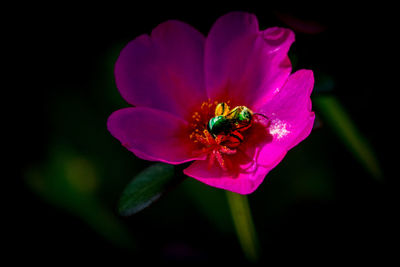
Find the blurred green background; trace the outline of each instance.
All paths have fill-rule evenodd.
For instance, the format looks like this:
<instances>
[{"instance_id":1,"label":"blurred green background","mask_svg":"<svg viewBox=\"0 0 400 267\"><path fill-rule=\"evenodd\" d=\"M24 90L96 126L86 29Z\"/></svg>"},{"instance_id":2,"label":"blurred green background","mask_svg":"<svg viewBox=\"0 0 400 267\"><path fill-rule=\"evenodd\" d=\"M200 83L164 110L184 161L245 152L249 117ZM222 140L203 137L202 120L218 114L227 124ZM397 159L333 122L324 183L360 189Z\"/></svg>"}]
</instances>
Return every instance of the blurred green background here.
<instances>
[{"instance_id":1,"label":"blurred green background","mask_svg":"<svg viewBox=\"0 0 400 267\"><path fill-rule=\"evenodd\" d=\"M216 19L229 11L240 10L256 13L262 29L273 26L292 27L296 33L296 40L289 53L294 70L305 68L314 70L316 82L312 98L317 117L315 129L307 139L290 151L280 165L271 172L257 191L248 197L260 246L261 264L273 261L331 259L385 257L392 254L393 247L389 245L395 229L396 197L394 181L388 152L391 144L386 116L393 106L387 105L391 86L385 77L390 76L386 59L391 56L389 22L381 9L351 10L330 6L309 8L256 6L252 7L234 6L219 7L192 3L185 6L126 6L50 7L50 11L27 12L21 15L22 29L15 34L22 39L14 44L23 55L23 61L17 63L27 74L16 81L23 90L17 92L21 114L16 121L15 136L18 141L17 195L14 237L16 250L32 257L86 258L95 260L112 259L128 259L132 262L187 262L246 263L245 258L238 243L224 191L209 187L189 178L150 207L131 217L122 217L116 212L120 194L133 177L151 163L136 158L107 132L106 119L115 110L128 106L120 96L114 82L113 67L121 48L138 35L149 32L160 23L169 19L178 19L188 23L206 34Z\"/></svg>"}]
</instances>

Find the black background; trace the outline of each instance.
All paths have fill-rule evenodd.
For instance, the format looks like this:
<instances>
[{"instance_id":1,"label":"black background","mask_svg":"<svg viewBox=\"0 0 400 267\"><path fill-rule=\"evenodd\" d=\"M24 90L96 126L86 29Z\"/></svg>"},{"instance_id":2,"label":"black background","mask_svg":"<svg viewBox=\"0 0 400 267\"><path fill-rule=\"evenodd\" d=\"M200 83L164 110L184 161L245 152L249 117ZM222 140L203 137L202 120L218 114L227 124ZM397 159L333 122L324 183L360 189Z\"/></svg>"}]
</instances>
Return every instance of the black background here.
<instances>
[{"instance_id":1,"label":"black background","mask_svg":"<svg viewBox=\"0 0 400 267\"><path fill-rule=\"evenodd\" d=\"M117 260L126 259L135 265L135 260L159 261L163 262L169 260L158 256L156 250L151 252L152 242L156 248L159 240L172 238L158 229L148 236L144 248L133 254L112 245L92 231L86 224L70 214L47 203L26 187L22 177L27 167L45 160L52 133L50 104L58 93L66 88L87 89L78 93L91 104L96 103L96 91L93 87L106 53L117 45L123 44L143 33L148 33L161 22L170 19L178 19L186 22L206 34L216 19L227 12L238 10L256 13L262 27L276 26L287 26L276 14L290 14L300 19L316 21L327 28L324 32L314 35L296 32L296 41L291 50L298 58L298 68L308 68L331 75L335 81L335 93L375 149L384 171L385 182L377 182L352 160L351 154L343 153L341 145L331 158L345 157L331 164L340 164L341 174L335 176L338 189L334 200L321 203L310 201L292 207L289 217L283 219L275 235L263 244L265 252L270 255L263 258L263 263L273 259L284 261L293 260L317 261L322 264L337 259L368 260L373 259L384 260L396 253L397 227L395 216L398 212L395 166L398 156L394 146L397 142L396 96L399 84L393 82L398 68L394 57L398 50L395 39L398 33L392 8L383 6L358 6L350 8L329 3L319 6L276 6L260 5L256 6L226 5L220 7L199 2L184 5L162 5L157 4L139 5L44 6L25 7L23 11L14 8L15 16L9 22L19 26L9 29L11 36L4 40L12 47L6 53L11 59L9 67L13 72L8 78L12 85L4 90L12 93L12 97L5 100L11 107L7 111L16 115L7 131L13 141L10 156L16 166L11 177L16 183L15 190L3 189L11 193L4 205L11 206L12 213L3 215L11 218L12 226L7 231L11 236L10 246L13 253L39 261L54 258L59 260L85 258L95 261L108 258ZM240 252L237 245L227 244L223 249L212 243L213 238L201 239L206 230L192 229L193 238L199 247L209 247L213 252L205 259L216 262L246 262L239 256L234 256ZM137 218L143 225L146 221L145 214ZM220 255L228 255L231 249L233 256L221 258ZM125 219L128 225L136 219ZM327 139L337 142L333 135ZM237 242L233 237L230 243ZM197 225L203 222L192 222Z\"/></svg>"}]
</instances>

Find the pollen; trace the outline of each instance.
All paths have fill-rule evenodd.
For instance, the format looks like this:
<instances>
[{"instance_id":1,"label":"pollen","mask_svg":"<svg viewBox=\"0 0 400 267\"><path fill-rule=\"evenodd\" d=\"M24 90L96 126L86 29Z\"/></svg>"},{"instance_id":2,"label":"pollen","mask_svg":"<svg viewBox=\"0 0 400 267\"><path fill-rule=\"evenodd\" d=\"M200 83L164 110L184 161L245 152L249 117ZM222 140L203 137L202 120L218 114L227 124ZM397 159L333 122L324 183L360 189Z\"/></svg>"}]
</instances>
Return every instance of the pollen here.
<instances>
[{"instance_id":1,"label":"pollen","mask_svg":"<svg viewBox=\"0 0 400 267\"><path fill-rule=\"evenodd\" d=\"M207 129L207 124L210 118L213 116L215 108L218 103L217 101L211 101L211 99L208 99L208 100L201 103L199 110L194 112L191 117L190 123L191 129L189 136L191 140L196 141L195 143L199 142L196 137L196 136L199 132L203 132L203 130Z\"/></svg>"},{"instance_id":2,"label":"pollen","mask_svg":"<svg viewBox=\"0 0 400 267\"><path fill-rule=\"evenodd\" d=\"M191 115L190 122L191 129L189 133L189 137L198 148L196 152L203 154L207 154L210 168L215 164L219 165L222 170L227 171L230 164L230 156L236 154L238 148L245 139L245 133L252 125L253 121L252 119L253 115L259 115L259 117L268 118L262 114L253 113L250 109L245 106L230 107L230 101L221 102L208 100L201 103L200 108ZM286 129L275 129L281 133Z\"/></svg>"},{"instance_id":3,"label":"pollen","mask_svg":"<svg viewBox=\"0 0 400 267\"><path fill-rule=\"evenodd\" d=\"M277 139L279 140L286 136L286 135L290 133L291 132L287 129L289 128L286 122L284 122L278 119L274 119L271 123L270 130L269 130L271 135Z\"/></svg>"},{"instance_id":4,"label":"pollen","mask_svg":"<svg viewBox=\"0 0 400 267\"><path fill-rule=\"evenodd\" d=\"M223 171L227 170L226 160L226 156L236 154L236 147L230 146L230 140L224 135L219 135L215 137L210 134L207 128L210 119L215 116L216 108L220 102L216 101L212 101L209 99L201 104L199 110L195 111L190 118L190 122L191 130L189 134L190 140L199 147L199 153L206 153L208 156L209 166L210 168L215 164L219 165ZM231 101L227 101L224 103L228 103Z\"/></svg>"}]
</instances>

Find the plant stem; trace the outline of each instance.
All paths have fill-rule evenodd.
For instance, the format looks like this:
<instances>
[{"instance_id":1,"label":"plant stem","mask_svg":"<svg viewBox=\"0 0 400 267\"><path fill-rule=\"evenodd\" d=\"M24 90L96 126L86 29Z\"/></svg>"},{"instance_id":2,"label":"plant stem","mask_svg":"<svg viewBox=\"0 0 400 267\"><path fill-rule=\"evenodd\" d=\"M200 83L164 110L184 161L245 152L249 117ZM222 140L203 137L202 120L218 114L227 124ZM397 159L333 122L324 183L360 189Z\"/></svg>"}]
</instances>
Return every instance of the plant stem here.
<instances>
[{"instance_id":1,"label":"plant stem","mask_svg":"<svg viewBox=\"0 0 400 267\"><path fill-rule=\"evenodd\" d=\"M247 259L252 262L257 262L259 258L259 247L256 233L254 225L252 218L247 196L234 193L226 190L226 194L232 217L234 225L238 238L240 244L243 252Z\"/></svg>"},{"instance_id":2,"label":"plant stem","mask_svg":"<svg viewBox=\"0 0 400 267\"><path fill-rule=\"evenodd\" d=\"M378 180L380 180L384 177L378 160L372 147L367 140L362 134L343 106L335 96L323 96L319 96L314 99L314 102L320 114L326 122L326 123L330 125L335 132L353 154L371 175Z\"/></svg>"}]
</instances>

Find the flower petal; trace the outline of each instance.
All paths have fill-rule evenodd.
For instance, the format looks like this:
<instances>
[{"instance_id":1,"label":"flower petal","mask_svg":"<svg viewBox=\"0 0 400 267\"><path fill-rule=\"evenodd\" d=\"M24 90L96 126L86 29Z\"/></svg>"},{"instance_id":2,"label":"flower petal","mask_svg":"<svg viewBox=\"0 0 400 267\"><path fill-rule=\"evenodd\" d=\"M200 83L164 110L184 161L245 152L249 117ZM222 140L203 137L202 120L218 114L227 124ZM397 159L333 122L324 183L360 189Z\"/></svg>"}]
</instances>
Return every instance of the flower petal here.
<instances>
[{"instance_id":1,"label":"flower petal","mask_svg":"<svg viewBox=\"0 0 400 267\"><path fill-rule=\"evenodd\" d=\"M268 168L272 166L275 166L283 159L287 152L285 148L279 145L274 142L272 142L274 137L271 134L268 127L268 122L262 118L262 122L253 123L252 127L245 132L245 141L239 148L242 152L246 154L248 158L251 158L253 162L264 167Z\"/></svg>"},{"instance_id":2,"label":"flower petal","mask_svg":"<svg viewBox=\"0 0 400 267\"><path fill-rule=\"evenodd\" d=\"M206 40L205 51L205 72L207 93L210 98L224 100L227 95L234 105L244 105L254 108L263 103L273 95L285 82L291 71L291 66L290 61L287 56L287 52L294 40L294 35L291 30L277 27L271 28L264 31L259 31L257 19L254 15L242 12L233 12L221 17L213 26Z\"/></svg>"},{"instance_id":3,"label":"flower petal","mask_svg":"<svg viewBox=\"0 0 400 267\"><path fill-rule=\"evenodd\" d=\"M112 135L116 138L129 150L139 157L146 160L159 161L174 164L178 164L197 159L204 159L204 156L193 155L193 144L189 139L187 132L188 122L167 112L149 108L141 107L136 108L127 108L115 111L108 119L107 126Z\"/></svg>"},{"instance_id":4,"label":"flower petal","mask_svg":"<svg viewBox=\"0 0 400 267\"><path fill-rule=\"evenodd\" d=\"M209 167L209 160L197 161L191 164L188 168L184 170L184 173L200 181L209 185L242 194L248 194L253 192L262 182L267 173L277 165L284 157L286 153L286 148L272 142L273 138L269 131L267 122L261 120L254 123L247 131L243 132L244 141L237 149L236 153L232 155L224 155L222 156L228 171L224 171L219 165L215 163Z\"/></svg>"},{"instance_id":5,"label":"flower petal","mask_svg":"<svg viewBox=\"0 0 400 267\"><path fill-rule=\"evenodd\" d=\"M191 26L179 21L168 21L159 25L152 31L151 36L146 35L142 35L130 42L126 46L121 52L119 57L115 65L115 73L116 83L119 90L124 99L129 103L135 106L149 107L166 111L179 116L185 118L192 109L207 98L204 85L204 45L205 39L203 35Z\"/></svg>"},{"instance_id":6,"label":"flower petal","mask_svg":"<svg viewBox=\"0 0 400 267\"><path fill-rule=\"evenodd\" d=\"M315 115L311 110L311 101L310 96L313 88L314 82L313 72L310 70L300 70L291 75L284 86L276 96L275 96L256 112L266 115L270 119L270 124L268 129L273 138L269 145L279 146L283 147L287 151L296 145L310 134L315 119ZM269 153L268 145L266 145L261 153Z\"/></svg>"},{"instance_id":7,"label":"flower petal","mask_svg":"<svg viewBox=\"0 0 400 267\"><path fill-rule=\"evenodd\" d=\"M188 168L184 169L184 173L189 176L194 178L206 184L214 187L231 191L236 193L243 194L249 194L255 191L262 182L269 171L276 166L266 167L258 165L254 165L248 172L242 172L235 175L231 175L225 172L218 166L214 165L210 168L208 165L208 160L200 160L192 163Z\"/></svg>"}]
</instances>

